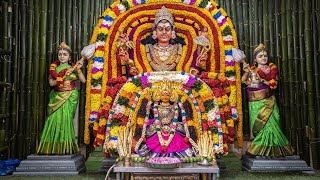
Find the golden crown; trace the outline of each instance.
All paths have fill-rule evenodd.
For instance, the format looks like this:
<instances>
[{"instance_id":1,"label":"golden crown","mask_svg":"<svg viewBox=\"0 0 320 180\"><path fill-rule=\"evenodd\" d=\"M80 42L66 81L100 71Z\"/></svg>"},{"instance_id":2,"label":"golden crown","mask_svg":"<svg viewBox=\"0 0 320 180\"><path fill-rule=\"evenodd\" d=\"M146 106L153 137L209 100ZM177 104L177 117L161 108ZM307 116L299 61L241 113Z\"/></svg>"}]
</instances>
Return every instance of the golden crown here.
<instances>
[{"instance_id":1,"label":"golden crown","mask_svg":"<svg viewBox=\"0 0 320 180\"><path fill-rule=\"evenodd\" d=\"M71 49L65 42L61 42L59 46L57 47L60 49L70 49L71 51Z\"/></svg>"},{"instance_id":2,"label":"golden crown","mask_svg":"<svg viewBox=\"0 0 320 180\"><path fill-rule=\"evenodd\" d=\"M260 43L254 50L254 52L259 51L263 49L264 51L266 49L265 45L262 43Z\"/></svg>"},{"instance_id":3,"label":"golden crown","mask_svg":"<svg viewBox=\"0 0 320 180\"><path fill-rule=\"evenodd\" d=\"M162 6L162 8L156 13L155 18L155 23L153 24L157 25L161 20L167 20L172 26L174 23L173 17L172 15L168 9L164 6Z\"/></svg>"}]
</instances>

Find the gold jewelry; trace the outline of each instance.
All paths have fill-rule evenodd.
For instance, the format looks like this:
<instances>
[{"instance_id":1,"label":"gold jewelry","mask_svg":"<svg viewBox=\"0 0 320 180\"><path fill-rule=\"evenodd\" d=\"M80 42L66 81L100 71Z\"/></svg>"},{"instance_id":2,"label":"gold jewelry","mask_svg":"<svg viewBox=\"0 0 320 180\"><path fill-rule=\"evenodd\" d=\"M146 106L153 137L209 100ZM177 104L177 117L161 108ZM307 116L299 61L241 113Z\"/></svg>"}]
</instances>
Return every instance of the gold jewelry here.
<instances>
[{"instance_id":1,"label":"gold jewelry","mask_svg":"<svg viewBox=\"0 0 320 180\"><path fill-rule=\"evenodd\" d=\"M255 48L253 53L254 53L262 49L266 49L265 45L262 43L261 43Z\"/></svg>"},{"instance_id":2,"label":"gold jewelry","mask_svg":"<svg viewBox=\"0 0 320 180\"><path fill-rule=\"evenodd\" d=\"M172 15L168 9L164 6L162 6L162 8L157 12L155 16L155 20L154 24L155 26L162 20L167 20L172 26L174 23L173 17Z\"/></svg>"}]
</instances>

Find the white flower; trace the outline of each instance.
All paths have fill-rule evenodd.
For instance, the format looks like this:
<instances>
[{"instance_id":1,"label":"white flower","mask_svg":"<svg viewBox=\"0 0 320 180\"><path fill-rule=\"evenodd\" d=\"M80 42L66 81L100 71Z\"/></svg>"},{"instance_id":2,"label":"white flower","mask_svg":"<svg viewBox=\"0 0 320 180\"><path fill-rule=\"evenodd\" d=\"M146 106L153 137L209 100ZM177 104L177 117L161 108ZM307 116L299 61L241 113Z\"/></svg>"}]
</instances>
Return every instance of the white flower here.
<instances>
[{"instance_id":1,"label":"white flower","mask_svg":"<svg viewBox=\"0 0 320 180\"><path fill-rule=\"evenodd\" d=\"M115 110L115 114L121 113L124 114L126 109L126 107L122 105L116 105Z\"/></svg>"},{"instance_id":2,"label":"white flower","mask_svg":"<svg viewBox=\"0 0 320 180\"><path fill-rule=\"evenodd\" d=\"M212 8L212 4L209 0L207 5L206 5L205 9L210 10L208 9Z\"/></svg>"},{"instance_id":3,"label":"white flower","mask_svg":"<svg viewBox=\"0 0 320 180\"><path fill-rule=\"evenodd\" d=\"M100 40L95 43L96 48L100 46L104 46L105 42L104 41L100 41Z\"/></svg>"},{"instance_id":4,"label":"white flower","mask_svg":"<svg viewBox=\"0 0 320 180\"><path fill-rule=\"evenodd\" d=\"M212 120L216 119L216 114L215 110L216 112L215 108L211 109L207 114L208 120Z\"/></svg>"},{"instance_id":5,"label":"white flower","mask_svg":"<svg viewBox=\"0 0 320 180\"><path fill-rule=\"evenodd\" d=\"M223 40L226 41L232 41L233 39L234 38L230 35L226 35L228 36L223 36Z\"/></svg>"},{"instance_id":6,"label":"white flower","mask_svg":"<svg viewBox=\"0 0 320 180\"><path fill-rule=\"evenodd\" d=\"M230 62L234 61L233 60L233 56L227 55L226 56L225 61Z\"/></svg>"},{"instance_id":7,"label":"white flower","mask_svg":"<svg viewBox=\"0 0 320 180\"><path fill-rule=\"evenodd\" d=\"M126 10L125 6L121 4L117 4L117 6L121 13L125 12Z\"/></svg>"},{"instance_id":8,"label":"white flower","mask_svg":"<svg viewBox=\"0 0 320 180\"><path fill-rule=\"evenodd\" d=\"M183 3L186 4L190 4L191 0L184 0Z\"/></svg>"},{"instance_id":9,"label":"white flower","mask_svg":"<svg viewBox=\"0 0 320 180\"><path fill-rule=\"evenodd\" d=\"M100 84L96 86L92 86L91 84L91 89L96 89L100 90L101 88L101 84Z\"/></svg>"},{"instance_id":10,"label":"white flower","mask_svg":"<svg viewBox=\"0 0 320 180\"><path fill-rule=\"evenodd\" d=\"M229 80L230 81L236 81L235 76L231 76L226 78Z\"/></svg>"},{"instance_id":11,"label":"white flower","mask_svg":"<svg viewBox=\"0 0 320 180\"><path fill-rule=\"evenodd\" d=\"M103 68L104 65L103 62L101 62L95 61L92 66L96 68L100 68L98 69Z\"/></svg>"},{"instance_id":12,"label":"white flower","mask_svg":"<svg viewBox=\"0 0 320 180\"><path fill-rule=\"evenodd\" d=\"M104 25L111 26L113 23L113 21L109 21L103 20L102 24Z\"/></svg>"},{"instance_id":13,"label":"white flower","mask_svg":"<svg viewBox=\"0 0 320 180\"><path fill-rule=\"evenodd\" d=\"M217 19L218 23L221 23L223 20L224 19L226 18L223 16L221 16Z\"/></svg>"}]
</instances>

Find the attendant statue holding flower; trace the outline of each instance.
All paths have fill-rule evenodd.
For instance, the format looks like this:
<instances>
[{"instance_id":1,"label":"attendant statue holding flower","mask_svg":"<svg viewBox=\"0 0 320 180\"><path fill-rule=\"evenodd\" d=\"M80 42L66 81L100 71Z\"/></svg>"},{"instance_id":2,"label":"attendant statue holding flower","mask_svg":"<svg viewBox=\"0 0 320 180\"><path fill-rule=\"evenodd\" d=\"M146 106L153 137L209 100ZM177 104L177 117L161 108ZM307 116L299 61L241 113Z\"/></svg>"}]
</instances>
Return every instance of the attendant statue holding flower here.
<instances>
[{"instance_id":1,"label":"attendant statue holding flower","mask_svg":"<svg viewBox=\"0 0 320 180\"><path fill-rule=\"evenodd\" d=\"M275 98L274 91L277 87L278 82L278 71L277 66L269 61L267 51L264 45L260 44L253 52L253 56L255 64L250 66L245 62L243 68L245 72L241 79L247 86L247 91L249 104L250 122L252 132L255 138L247 151L247 154L255 156L270 156L272 157L292 155L294 151L284 134L282 132L280 126L280 121L279 110Z\"/></svg>"},{"instance_id":2,"label":"attendant statue holding flower","mask_svg":"<svg viewBox=\"0 0 320 180\"><path fill-rule=\"evenodd\" d=\"M55 155L62 155L73 154L78 153L79 150L75 136L73 122L74 117L79 97L79 91L77 90L76 83L78 80L84 84L87 81L82 73L81 68L83 64L82 60L78 60L76 68L71 67L71 50L63 41L58 48L58 61L53 62L50 67L49 85L56 87L50 93L50 100L48 106L48 115L41 138L39 146L37 152L38 154Z\"/></svg>"}]
</instances>

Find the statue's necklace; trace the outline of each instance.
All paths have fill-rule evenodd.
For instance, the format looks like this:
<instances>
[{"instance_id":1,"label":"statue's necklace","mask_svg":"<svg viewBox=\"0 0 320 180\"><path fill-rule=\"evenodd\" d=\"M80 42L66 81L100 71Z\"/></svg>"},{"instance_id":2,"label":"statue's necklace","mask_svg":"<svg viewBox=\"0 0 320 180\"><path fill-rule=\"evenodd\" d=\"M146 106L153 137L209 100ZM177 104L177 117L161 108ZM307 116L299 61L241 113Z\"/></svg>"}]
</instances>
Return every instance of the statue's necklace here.
<instances>
[{"instance_id":1,"label":"statue's necklace","mask_svg":"<svg viewBox=\"0 0 320 180\"><path fill-rule=\"evenodd\" d=\"M157 134L159 139L160 144L161 146L165 146L167 147L171 142L174 136L177 124L179 112L178 111L178 105L176 102L174 105L174 117L172 121L171 126L170 134L168 140L164 140L162 136L161 125L162 124L159 119L159 113L158 109L159 103L155 101L153 109L155 121Z\"/></svg>"}]
</instances>

